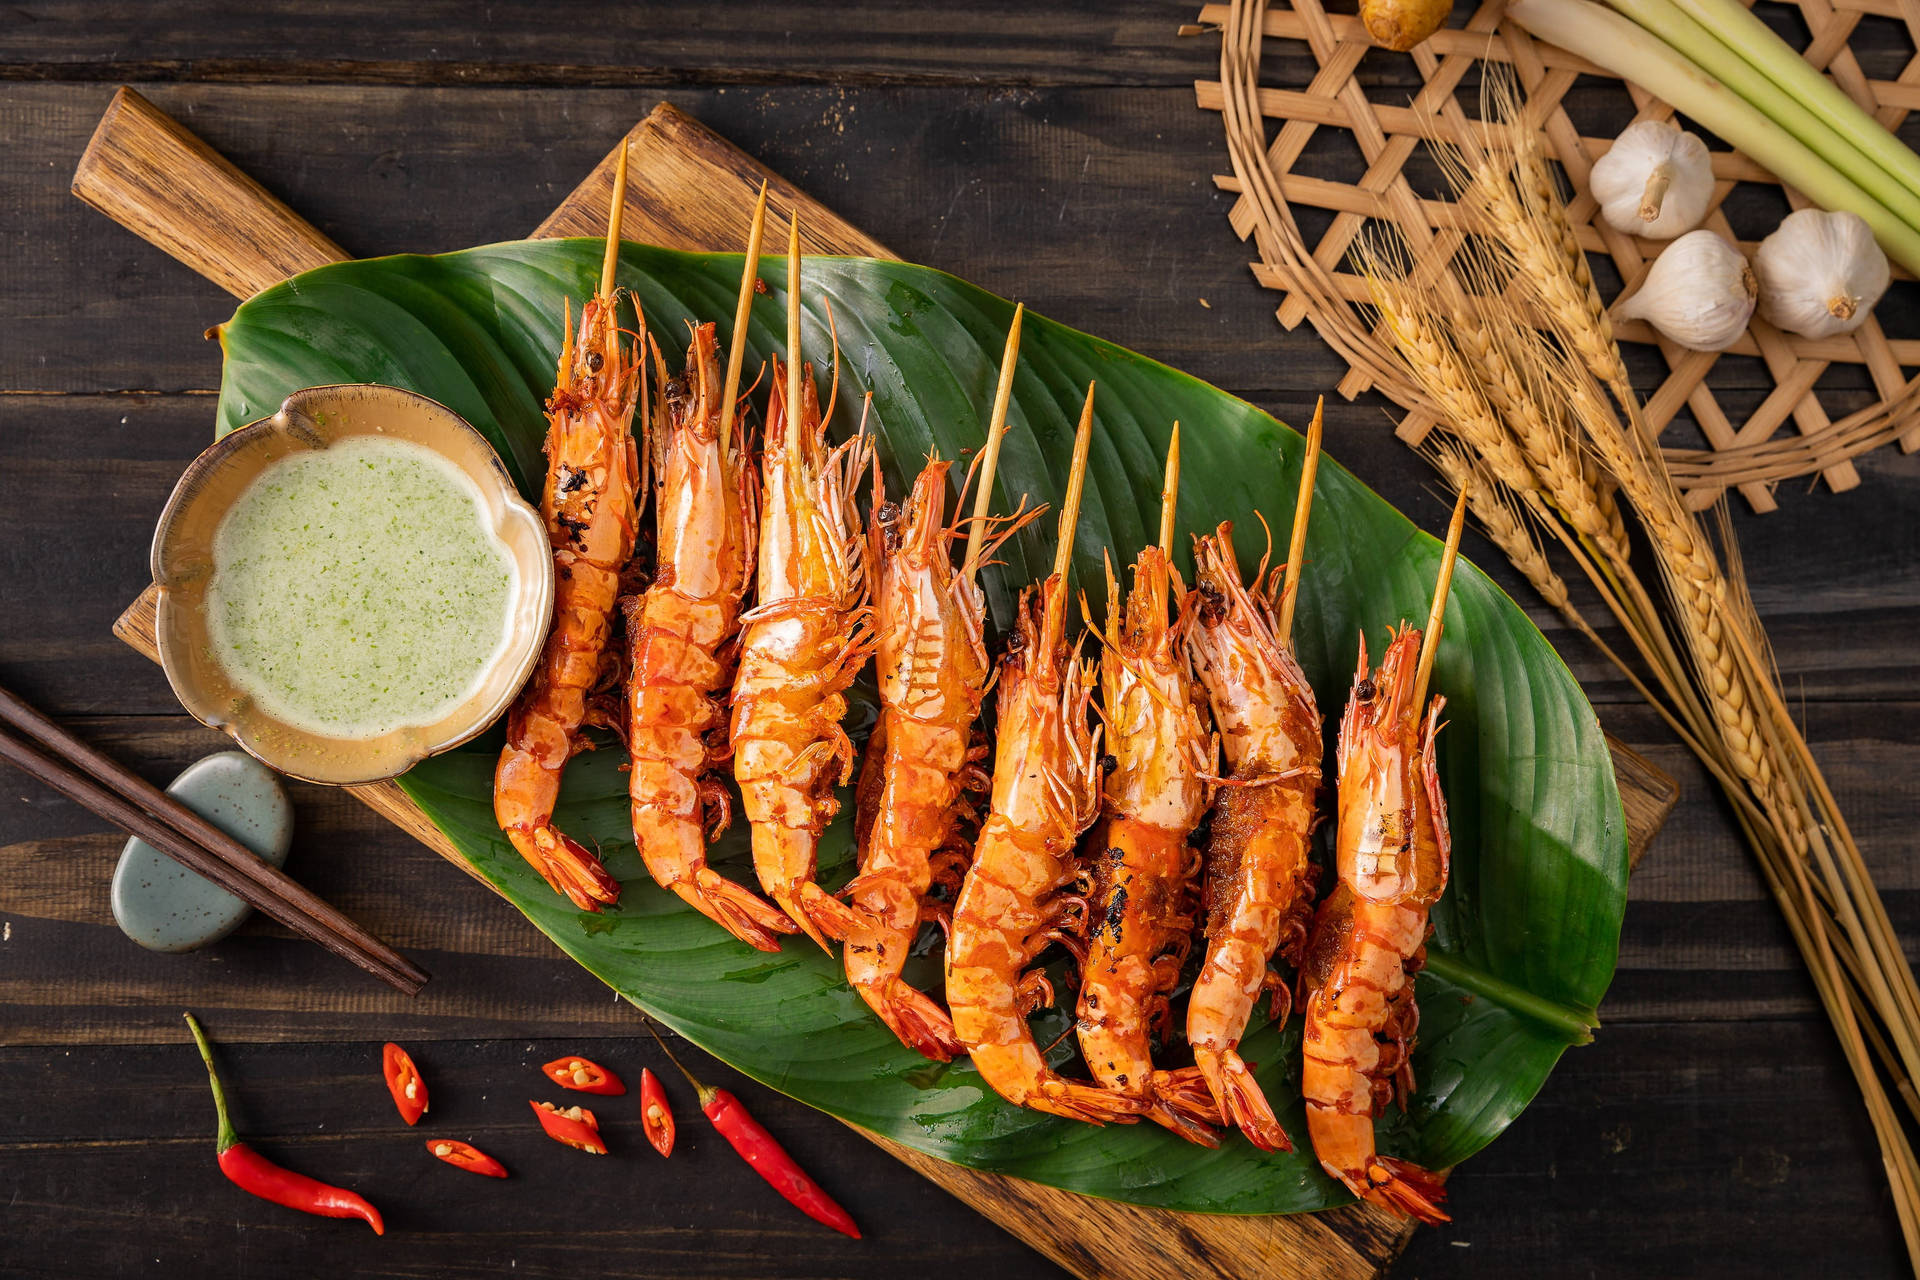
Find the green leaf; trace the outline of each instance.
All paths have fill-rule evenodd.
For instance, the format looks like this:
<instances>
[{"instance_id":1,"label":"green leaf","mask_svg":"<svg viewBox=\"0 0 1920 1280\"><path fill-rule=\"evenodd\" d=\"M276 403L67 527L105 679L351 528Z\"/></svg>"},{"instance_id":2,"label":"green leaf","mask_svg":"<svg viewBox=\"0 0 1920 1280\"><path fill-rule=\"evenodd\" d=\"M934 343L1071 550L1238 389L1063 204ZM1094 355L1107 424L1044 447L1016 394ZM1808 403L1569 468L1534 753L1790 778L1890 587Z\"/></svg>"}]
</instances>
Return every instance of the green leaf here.
<instances>
[{"instance_id":1,"label":"green leaf","mask_svg":"<svg viewBox=\"0 0 1920 1280\"><path fill-rule=\"evenodd\" d=\"M751 951L651 884L632 845L619 749L610 743L570 764L558 823L598 847L626 888L618 907L598 916L576 912L549 890L497 833L489 801L498 735L419 765L401 784L494 886L568 953L634 1003L740 1070L802 1101L940 1158L1119 1200L1196 1211L1262 1213L1319 1210L1350 1198L1311 1159L1298 1089L1299 1022L1254 1030L1243 1049L1300 1150L1264 1155L1236 1137L1208 1152L1149 1125L1093 1129L1001 1104L965 1061L940 1070L896 1043L844 984L837 963L799 941L774 956ZM1451 1166L1483 1147L1527 1105L1566 1046L1584 1040L1614 970L1627 871L1625 825L1603 736L1577 685L1520 608L1464 561L1455 578L1433 685L1450 699L1439 759L1453 817L1454 867L1419 986L1423 1017L1414 1098L1379 1122L1383 1148L1434 1167ZM507 243L438 257L397 257L323 267L256 296L226 326L221 430L270 414L291 390L330 381L382 381L447 402L492 439L524 485L542 475L542 415L566 304L594 291L601 241ZM1283 547L1304 442L1268 415L1184 374L1036 316L1028 316L996 504L1057 500L1086 383L1097 380L1097 425L1075 553L1078 581L1096 582L1103 548L1123 562L1154 536L1162 460L1171 422L1183 422L1182 529L1191 533L1231 518L1244 565L1265 550L1260 511ZM850 430L868 390L890 491L898 494L932 445L955 458L979 443L1012 306L944 273L899 263L819 258L807 262L805 350L825 360L829 302L841 353L836 430ZM1329 458L1320 470L1295 639L1332 729L1364 627L1377 659L1389 623L1424 618L1441 548ZM620 272L666 350L684 346L686 321L730 316L741 258L626 246ZM1006 620L1016 588L1045 571L1052 537L1041 521L1015 540L985 582L994 619ZM785 299L777 289L753 311L749 368L776 349ZM821 877L832 887L851 873L851 839L844 819L825 838ZM713 852L724 872L752 881L740 825ZM910 976L937 988L937 958L922 956ZM1067 1025L1057 1012L1042 1015L1043 1042ZM760 271L776 287L785 265L773 258Z\"/></svg>"}]
</instances>

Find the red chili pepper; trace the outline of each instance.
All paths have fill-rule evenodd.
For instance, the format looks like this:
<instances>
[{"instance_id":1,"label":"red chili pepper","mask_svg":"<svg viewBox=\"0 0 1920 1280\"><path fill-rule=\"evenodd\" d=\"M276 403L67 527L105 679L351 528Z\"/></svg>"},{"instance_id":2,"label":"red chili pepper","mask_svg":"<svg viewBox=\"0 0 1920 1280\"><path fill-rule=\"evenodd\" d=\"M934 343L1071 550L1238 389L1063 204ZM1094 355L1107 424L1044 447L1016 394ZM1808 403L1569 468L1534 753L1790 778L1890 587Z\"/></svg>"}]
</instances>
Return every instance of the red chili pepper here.
<instances>
[{"instance_id":1,"label":"red chili pepper","mask_svg":"<svg viewBox=\"0 0 1920 1280\"><path fill-rule=\"evenodd\" d=\"M643 1068L640 1080L642 1122L648 1140L663 1157L671 1156L676 1134L676 1126L666 1094L657 1077L648 1069Z\"/></svg>"},{"instance_id":2,"label":"red chili pepper","mask_svg":"<svg viewBox=\"0 0 1920 1280\"><path fill-rule=\"evenodd\" d=\"M466 1143L452 1140L428 1140L425 1144L430 1153L443 1161L466 1171L494 1178L505 1178L509 1176L508 1171L496 1160Z\"/></svg>"},{"instance_id":3,"label":"red chili pepper","mask_svg":"<svg viewBox=\"0 0 1920 1280\"><path fill-rule=\"evenodd\" d=\"M387 1086L402 1119L409 1125L415 1125L428 1108L429 1101L426 1086L410 1056L398 1044L388 1043L383 1046L382 1058L383 1072Z\"/></svg>"},{"instance_id":4,"label":"red chili pepper","mask_svg":"<svg viewBox=\"0 0 1920 1280\"><path fill-rule=\"evenodd\" d=\"M703 1113L753 1169L789 1202L815 1220L857 1240L862 1236L852 1217L817 1184L728 1090L707 1087L680 1064L648 1021L648 1030L697 1092Z\"/></svg>"},{"instance_id":5,"label":"red chili pepper","mask_svg":"<svg viewBox=\"0 0 1920 1280\"><path fill-rule=\"evenodd\" d=\"M561 1110L548 1103L529 1100L541 1124L548 1136L562 1143L596 1155L606 1155L607 1151L599 1131L596 1116L589 1110L576 1106Z\"/></svg>"},{"instance_id":6,"label":"red chili pepper","mask_svg":"<svg viewBox=\"0 0 1920 1280\"><path fill-rule=\"evenodd\" d=\"M545 1064L541 1070L555 1083L570 1090L600 1095L618 1096L626 1094L627 1088L618 1076L591 1061L578 1057L564 1057Z\"/></svg>"},{"instance_id":7,"label":"red chili pepper","mask_svg":"<svg viewBox=\"0 0 1920 1280\"><path fill-rule=\"evenodd\" d=\"M228 1114L222 1083L212 1061L210 1044L193 1014L184 1015L206 1066L217 1111L217 1159L223 1173L238 1187L257 1197L311 1214L336 1218L357 1217L367 1222L377 1234L385 1234L381 1213L363 1197L351 1191L330 1185L281 1167L238 1140Z\"/></svg>"}]
</instances>

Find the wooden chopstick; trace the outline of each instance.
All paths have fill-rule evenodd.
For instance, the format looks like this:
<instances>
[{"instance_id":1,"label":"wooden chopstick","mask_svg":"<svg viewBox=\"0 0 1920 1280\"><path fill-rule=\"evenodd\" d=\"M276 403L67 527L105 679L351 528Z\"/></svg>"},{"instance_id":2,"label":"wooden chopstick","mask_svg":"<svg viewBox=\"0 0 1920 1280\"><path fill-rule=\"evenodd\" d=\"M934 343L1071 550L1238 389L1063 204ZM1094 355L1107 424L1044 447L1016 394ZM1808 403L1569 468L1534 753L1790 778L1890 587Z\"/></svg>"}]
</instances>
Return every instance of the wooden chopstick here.
<instances>
[{"instance_id":1,"label":"wooden chopstick","mask_svg":"<svg viewBox=\"0 0 1920 1280\"><path fill-rule=\"evenodd\" d=\"M122 765L85 744L6 689L0 688L0 719L34 741L0 731L0 758L149 844L299 934L350 961L408 995L416 994L429 975L279 870L264 862L232 837Z\"/></svg>"}]
</instances>

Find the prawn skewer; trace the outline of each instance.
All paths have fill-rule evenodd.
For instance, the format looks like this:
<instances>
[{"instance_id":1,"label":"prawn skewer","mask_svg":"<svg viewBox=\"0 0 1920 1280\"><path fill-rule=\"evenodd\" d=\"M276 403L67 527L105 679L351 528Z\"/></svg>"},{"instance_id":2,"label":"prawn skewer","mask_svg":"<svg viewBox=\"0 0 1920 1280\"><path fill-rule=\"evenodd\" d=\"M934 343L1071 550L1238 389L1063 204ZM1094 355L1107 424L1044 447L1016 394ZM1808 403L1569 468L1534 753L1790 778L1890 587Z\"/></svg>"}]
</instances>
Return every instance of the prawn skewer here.
<instances>
[{"instance_id":1,"label":"prawn skewer","mask_svg":"<svg viewBox=\"0 0 1920 1280\"><path fill-rule=\"evenodd\" d=\"M985 1081L1011 1103L1091 1123L1134 1122L1144 1107L1138 1098L1097 1085L1067 1080L1051 1069L1026 1020L1030 1011L1054 997L1042 971L1028 968L1052 940L1078 946L1086 915L1084 900L1064 892L1076 877L1075 842L1099 812L1099 732L1087 723L1089 693L1080 658L1064 642L1068 568L1091 432L1093 392L1090 386L1059 524L1059 543L1053 575L1021 595L1017 630L999 670L998 731L990 810L953 912L947 955L947 992L955 1031Z\"/></svg>"},{"instance_id":2,"label":"prawn skewer","mask_svg":"<svg viewBox=\"0 0 1920 1280\"><path fill-rule=\"evenodd\" d=\"M877 677L882 712L868 743L857 795L856 831L862 855L861 874L842 891L862 917L845 941L843 960L849 983L905 1044L941 1062L962 1051L947 1011L900 976L910 948L925 919L947 920L928 894L937 881L957 890L969 851L957 832L964 790L986 790L985 748L972 743L990 669L983 636L984 599L970 569L1039 511L1021 513L995 524L991 537L974 546L963 572L954 572L949 548L960 532L944 525L946 482L952 464L934 455L920 473L904 506L884 501L877 467L868 563L873 567ZM981 494L988 492L992 462L1005 431L1005 395L996 404L980 466ZM1019 348L1020 312L1016 311L1003 362L1001 387L1008 388ZM984 537L990 523L979 505L970 527Z\"/></svg>"},{"instance_id":3,"label":"prawn skewer","mask_svg":"<svg viewBox=\"0 0 1920 1280\"><path fill-rule=\"evenodd\" d=\"M1288 1007L1288 988L1268 966L1277 953L1299 954L1311 908L1314 881L1308 853L1322 762L1321 716L1274 607L1291 597L1300 554L1292 554L1285 586L1266 574L1264 560L1250 591L1240 578L1228 523L1196 542L1197 606L1188 645L1205 686L1229 770L1214 804L1205 858L1206 956L1189 998L1187 1034L1197 1064L1221 1113L1264 1150L1291 1150L1291 1143L1238 1049L1263 990L1271 990L1276 1021ZM1294 544L1300 547L1313 492L1303 478L1294 519ZM1309 435L1309 468L1317 455L1322 417L1318 408Z\"/></svg>"},{"instance_id":4,"label":"prawn skewer","mask_svg":"<svg viewBox=\"0 0 1920 1280\"><path fill-rule=\"evenodd\" d=\"M658 569L646 592L622 600L630 658L626 689L631 817L636 843L652 878L742 940L763 951L778 950L777 935L796 928L779 910L706 865L706 844L728 821L728 797L711 770L725 755L725 742L710 743L709 735L725 733L725 712L715 695L731 678L719 651L735 635L755 556L756 492L743 432L734 431L732 420L766 208L764 184L751 228L727 375L719 377L715 324L694 326L684 374L671 380L657 367L662 396L652 432Z\"/></svg>"},{"instance_id":5,"label":"prawn skewer","mask_svg":"<svg viewBox=\"0 0 1920 1280\"><path fill-rule=\"evenodd\" d=\"M1088 870L1090 931L1078 1006L1077 1039L1093 1076L1106 1087L1140 1098L1149 1118L1201 1146L1217 1146L1220 1115L1197 1068L1155 1071L1149 1040L1153 1024L1167 1021L1169 999L1191 945L1199 858L1186 842L1206 809L1213 750L1201 712L1193 703L1191 666L1181 638L1188 614L1169 624L1168 599L1173 577L1169 558L1179 461L1179 430L1176 422L1169 447L1159 546L1144 547L1136 563L1133 587L1123 606L1110 563L1107 569L1107 626L1101 664L1102 706L1112 769L1105 782L1103 817Z\"/></svg>"},{"instance_id":6,"label":"prawn skewer","mask_svg":"<svg viewBox=\"0 0 1920 1280\"><path fill-rule=\"evenodd\" d=\"M862 533L852 494L870 456L871 438L863 431L830 450L812 370L800 362L800 254L797 215L789 228L788 364L773 361L773 390L766 424L756 606L744 616L731 724L734 769L752 831L753 859L759 883L794 923L824 948L856 927L859 914L815 883L819 836L839 809L833 789L851 779L855 748L840 723L847 710L845 692L873 649Z\"/></svg>"},{"instance_id":7,"label":"prawn skewer","mask_svg":"<svg viewBox=\"0 0 1920 1280\"><path fill-rule=\"evenodd\" d=\"M1312 1145L1323 1168L1364 1199L1428 1223L1445 1222L1443 1186L1429 1170L1376 1153L1374 1123L1398 1085L1403 1103L1413 1086L1410 1057L1419 1019L1412 978L1424 959L1429 910L1446 888L1451 842L1434 752L1444 697L1421 709L1439 627L1430 623L1427 633L1405 625L1392 634L1379 669L1370 673L1363 634L1354 683L1338 738L1338 885L1319 911L1301 971L1307 997L1302 1084ZM1432 608L1437 623L1458 545L1458 512Z\"/></svg>"},{"instance_id":8,"label":"prawn skewer","mask_svg":"<svg viewBox=\"0 0 1920 1280\"><path fill-rule=\"evenodd\" d=\"M495 771L494 802L496 822L522 856L577 907L591 912L618 900L620 887L595 854L554 827L552 820L566 763L589 744L581 732L589 698L610 674L612 618L622 570L633 552L642 477L631 421L644 395L644 376L637 351L623 344L616 315L615 277L625 196L627 152L623 145L618 162L602 277L597 295L583 304L576 333L570 311L554 389L546 408L549 425L545 445L549 465L540 505L553 547L556 576L553 620L538 666L508 715L506 743Z\"/></svg>"}]
</instances>

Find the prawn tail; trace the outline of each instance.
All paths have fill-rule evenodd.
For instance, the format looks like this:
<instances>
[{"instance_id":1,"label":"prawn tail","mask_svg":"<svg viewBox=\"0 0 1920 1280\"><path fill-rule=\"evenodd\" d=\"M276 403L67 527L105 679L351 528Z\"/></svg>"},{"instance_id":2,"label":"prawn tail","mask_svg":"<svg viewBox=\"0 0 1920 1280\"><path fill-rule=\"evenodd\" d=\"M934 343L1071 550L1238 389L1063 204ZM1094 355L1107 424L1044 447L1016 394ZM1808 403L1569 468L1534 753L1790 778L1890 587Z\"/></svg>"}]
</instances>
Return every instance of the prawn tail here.
<instances>
[{"instance_id":1,"label":"prawn tail","mask_svg":"<svg viewBox=\"0 0 1920 1280\"><path fill-rule=\"evenodd\" d=\"M683 900L705 914L738 939L761 951L774 952L780 949L779 935L796 933L799 927L782 912L746 888L726 878L711 867L701 866L694 874L691 883L681 882L670 886Z\"/></svg>"},{"instance_id":2,"label":"prawn tail","mask_svg":"<svg viewBox=\"0 0 1920 1280\"><path fill-rule=\"evenodd\" d=\"M950 1015L931 998L898 976L887 976L876 982L854 984L861 996L902 1043L932 1060L946 1063L965 1050L955 1033Z\"/></svg>"},{"instance_id":3,"label":"prawn tail","mask_svg":"<svg viewBox=\"0 0 1920 1280\"><path fill-rule=\"evenodd\" d=\"M580 910L597 913L603 906L618 902L621 885L606 870L599 857L571 838L559 832L549 824L531 828L515 827L507 831L510 840L526 861L535 868L555 891L565 896Z\"/></svg>"},{"instance_id":4,"label":"prawn tail","mask_svg":"<svg viewBox=\"0 0 1920 1280\"><path fill-rule=\"evenodd\" d=\"M1196 1066L1154 1072L1150 1089L1152 1100L1148 1113L1148 1117L1190 1142L1210 1148L1217 1148L1221 1141L1214 1128L1225 1124L1204 1076Z\"/></svg>"},{"instance_id":5,"label":"prawn tail","mask_svg":"<svg viewBox=\"0 0 1920 1280\"><path fill-rule=\"evenodd\" d=\"M1450 1216L1439 1207L1445 1198L1445 1187L1433 1172L1403 1160L1375 1155L1369 1160L1366 1172L1368 1187L1364 1194L1367 1200L1429 1225L1443 1224L1450 1221Z\"/></svg>"},{"instance_id":6,"label":"prawn tail","mask_svg":"<svg viewBox=\"0 0 1920 1280\"><path fill-rule=\"evenodd\" d=\"M856 909L834 897L812 881L803 881L796 884L769 888L769 895L792 922L825 950L831 951L831 941L842 941L862 925L863 917Z\"/></svg>"},{"instance_id":7,"label":"prawn tail","mask_svg":"<svg viewBox=\"0 0 1920 1280\"><path fill-rule=\"evenodd\" d=\"M1248 1066L1234 1049L1214 1050L1195 1048L1197 1070L1202 1073L1225 1121L1240 1129L1251 1143L1262 1150L1287 1152L1294 1149Z\"/></svg>"},{"instance_id":8,"label":"prawn tail","mask_svg":"<svg viewBox=\"0 0 1920 1280\"><path fill-rule=\"evenodd\" d=\"M1038 1088L1025 1099L1025 1105L1031 1108L1094 1125L1113 1123L1134 1124L1148 1108L1147 1102L1134 1096L1101 1087L1055 1077L1041 1082Z\"/></svg>"}]
</instances>

